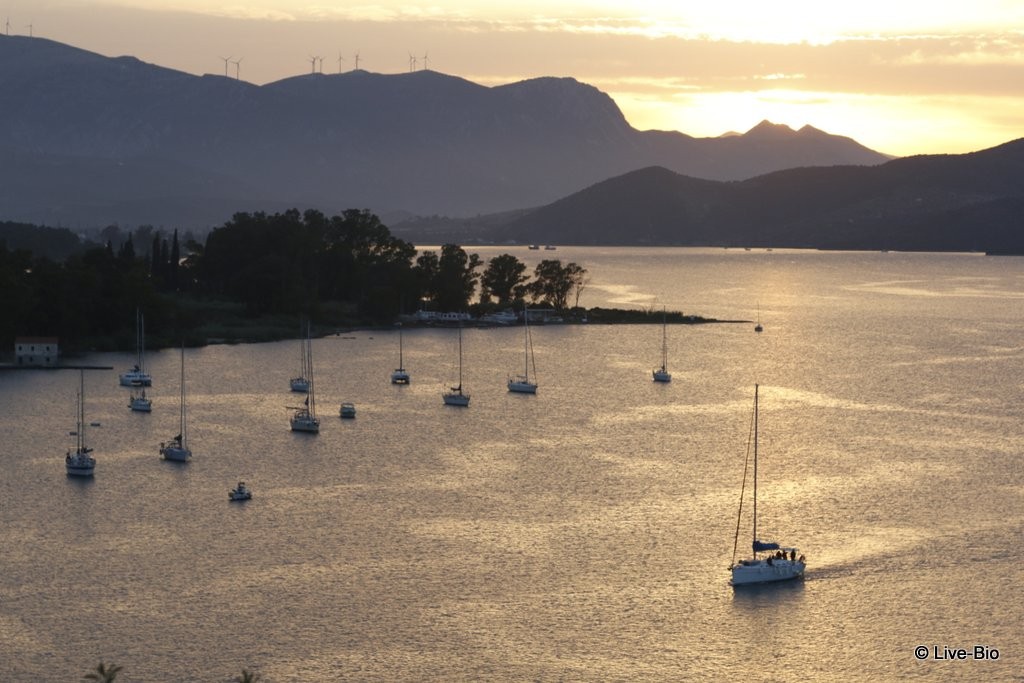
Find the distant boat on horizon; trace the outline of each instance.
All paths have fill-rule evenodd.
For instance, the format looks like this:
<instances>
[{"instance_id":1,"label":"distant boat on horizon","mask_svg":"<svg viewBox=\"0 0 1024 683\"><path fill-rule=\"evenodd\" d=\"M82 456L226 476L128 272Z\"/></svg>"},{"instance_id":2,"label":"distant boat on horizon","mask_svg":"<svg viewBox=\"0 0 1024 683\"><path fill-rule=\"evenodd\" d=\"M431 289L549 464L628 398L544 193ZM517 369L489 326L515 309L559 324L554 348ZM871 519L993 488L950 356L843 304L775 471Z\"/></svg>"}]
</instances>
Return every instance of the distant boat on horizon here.
<instances>
[{"instance_id":1,"label":"distant boat on horizon","mask_svg":"<svg viewBox=\"0 0 1024 683\"><path fill-rule=\"evenodd\" d=\"M301 393L308 393L310 382L308 378L308 361L306 353L307 350L305 329L300 324L300 370L299 375L290 379L290 387L291 391Z\"/></svg>"}]
</instances>

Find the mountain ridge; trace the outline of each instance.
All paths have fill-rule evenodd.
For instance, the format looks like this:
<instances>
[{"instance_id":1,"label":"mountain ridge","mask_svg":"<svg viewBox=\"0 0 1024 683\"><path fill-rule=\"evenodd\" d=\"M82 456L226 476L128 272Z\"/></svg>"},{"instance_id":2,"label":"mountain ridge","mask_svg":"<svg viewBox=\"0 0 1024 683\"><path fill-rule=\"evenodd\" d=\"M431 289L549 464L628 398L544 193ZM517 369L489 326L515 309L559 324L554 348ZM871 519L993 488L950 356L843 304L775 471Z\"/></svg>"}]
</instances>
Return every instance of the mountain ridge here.
<instances>
[{"instance_id":1,"label":"mountain ridge","mask_svg":"<svg viewBox=\"0 0 1024 683\"><path fill-rule=\"evenodd\" d=\"M334 74L303 74L260 86L217 74L197 76L125 56L109 57L41 38L0 35L0 90L8 94L0 111L0 164L22 163L19 192L2 191L7 219L53 224L149 223L210 226L227 220L220 207L231 200L235 210L258 210L291 204L333 212L350 207L462 216L540 206L611 177L652 164L709 179L738 180L793 166L882 163L890 158L841 136L776 129L773 136L744 135L725 138L697 138L675 131L639 131L630 125L610 95L570 77L544 77L491 87L428 70L399 74L376 74L363 70ZM140 170L131 196L113 182L101 184L111 161ZM89 187L91 196L70 201L50 187ZM155 207L148 213L143 197Z\"/></svg>"}]
</instances>

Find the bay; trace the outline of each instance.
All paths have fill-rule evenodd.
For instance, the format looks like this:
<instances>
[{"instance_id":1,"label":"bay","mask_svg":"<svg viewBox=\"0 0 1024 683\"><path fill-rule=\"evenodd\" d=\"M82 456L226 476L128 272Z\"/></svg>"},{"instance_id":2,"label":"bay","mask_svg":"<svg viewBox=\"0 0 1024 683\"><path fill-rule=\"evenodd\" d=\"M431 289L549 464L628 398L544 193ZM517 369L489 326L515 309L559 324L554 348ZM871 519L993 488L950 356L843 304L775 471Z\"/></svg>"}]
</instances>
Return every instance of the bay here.
<instances>
[{"instance_id":1,"label":"bay","mask_svg":"<svg viewBox=\"0 0 1024 683\"><path fill-rule=\"evenodd\" d=\"M272 681L393 680L894 680L1012 680L1020 672L1022 571L1024 414L1024 260L976 255L564 247L551 251L491 247L475 249L484 259L508 251L531 265L545 257L577 262L590 272L580 305L668 310L765 324L760 335L749 322L668 327L670 385L654 384L649 374L661 359L661 325L532 327L540 389L535 397L507 393L504 381L522 362L522 329L465 330L465 384L472 406L463 410L442 406L441 389L456 378L457 337L451 329L407 329L404 347L410 387L387 383L399 352L395 330L354 331L313 341L322 432L313 437L288 431L289 379L298 369L298 341L186 350L192 462L182 466L159 460L157 445L177 433L178 350L151 352L153 414L131 414L115 373L131 364L130 354L91 354L82 360L116 368L86 376L88 436L98 461L94 482L68 479L62 461L74 424L77 372L43 371L0 372L2 572L0 576L0 671L10 680L75 681L102 659L124 666L120 681L224 681L248 667ZM749 591L728 586L754 383L761 384L761 529L808 555L806 580ZM945 647L970 649L997 648L999 659L935 660ZM251 503L230 504L226 492L241 478L255 491ZM337 418L341 400L357 404L356 420Z\"/></svg>"}]
</instances>

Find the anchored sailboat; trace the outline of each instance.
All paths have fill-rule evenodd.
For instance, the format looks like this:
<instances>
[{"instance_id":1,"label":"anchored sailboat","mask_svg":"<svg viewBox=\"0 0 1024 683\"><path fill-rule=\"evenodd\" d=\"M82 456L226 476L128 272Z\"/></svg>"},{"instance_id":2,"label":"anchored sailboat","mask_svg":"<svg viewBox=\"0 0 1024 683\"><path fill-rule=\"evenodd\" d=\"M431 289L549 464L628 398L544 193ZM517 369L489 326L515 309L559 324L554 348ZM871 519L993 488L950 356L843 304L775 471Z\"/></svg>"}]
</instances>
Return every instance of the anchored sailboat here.
<instances>
[{"instance_id":1,"label":"anchored sailboat","mask_svg":"<svg viewBox=\"0 0 1024 683\"><path fill-rule=\"evenodd\" d=\"M151 375L145 371L144 342L145 337L144 324L144 319L141 310L137 309L136 314L136 350L137 356L136 363L133 368L119 375L119 381L121 386L151 386L152 382Z\"/></svg>"},{"instance_id":2,"label":"anchored sailboat","mask_svg":"<svg viewBox=\"0 0 1024 683\"><path fill-rule=\"evenodd\" d=\"M662 363L660 368L652 371L653 381L665 383L671 382L672 377L667 368L667 321L665 309L663 307Z\"/></svg>"},{"instance_id":3,"label":"anchored sailboat","mask_svg":"<svg viewBox=\"0 0 1024 683\"><path fill-rule=\"evenodd\" d=\"M462 385L463 383L462 356L462 328L460 324L458 331L459 353L459 381L457 386L451 387L443 393L443 400L445 405L449 405L461 407L468 407L470 399L470 395L463 393Z\"/></svg>"},{"instance_id":4,"label":"anchored sailboat","mask_svg":"<svg viewBox=\"0 0 1024 683\"><path fill-rule=\"evenodd\" d=\"M294 411L290 419L291 430L312 433L319 433L320 421L316 415L315 406L315 386L313 368L311 333L309 323L307 322L305 339L306 377L308 381L308 394L302 407L289 407Z\"/></svg>"},{"instance_id":5,"label":"anchored sailboat","mask_svg":"<svg viewBox=\"0 0 1024 683\"><path fill-rule=\"evenodd\" d=\"M758 385L755 385L753 424L753 514L752 557L736 562L736 558L743 502L743 493L742 488L732 564L730 568L731 574L731 582L733 586L780 581L802 577L806 565L804 555L797 556L798 550L793 547L784 547L777 543L758 540L757 525L758 444ZM744 474L744 489L746 474L746 468Z\"/></svg>"},{"instance_id":6,"label":"anchored sailboat","mask_svg":"<svg viewBox=\"0 0 1024 683\"><path fill-rule=\"evenodd\" d=\"M513 377L508 378L507 385L509 391L519 393L535 394L538 387L536 380L536 370L528 319L528 310L524 303L524 370L523 374ZM530 364L533 364L534 376L534 381L530 381Z\"/></svg>"},{"instance_id":7,"label":"anchored sailboat","mask_svg":"<svg viewBox=\"0 0 1024 683\"><path fill-rule=\"evenodd\" d=\"M185 382L184 348L182 344L181 353L180 376L179 433L171 440L160 444L159 454L166 460L182 462L188 461L193 455L188 445Z\"/></svg>"},{"instance_id":8,"label":"anchored sailboat","mask_svg":"<svg viewBox=\"0 0 1024 683\"><path fill-rule=\"evenodd\" d=\"M393 370L390 379L392 384L400 384L407 385L410 381L410 374L404 369L403 356L403 333L401 323L399 323L399 367Z\"/></svg>"},{"instance_id":9,"label":"anchored sailboat","mask_svg":"<svg viewBox=\"0 0 1024 683\"><path fill-rule=\"evenodd\" d=\"M74 433L76 437L76 447L73 453L69 448L66 457L66 470L68 475L77 476L93 476L96 462L94 457L90 455L93 449L87 447L85 435L86 424L84 414L84 370L80 370L80 385L77 397L77 427Z\"/></svg>"},{"instance_id":10,"label":"anchored sailboat","mask_svg":"<svg viewBox=\"0 0 1024 683\"><path fill-rule=\"evenodd\" d=\"M309 363L307 355L307 348L305 330L300 325L300 371L298 376L290 379L290 388L292 392L308 393L310 382L308 378L308 367Z\"/></svg>"}]
</instances>

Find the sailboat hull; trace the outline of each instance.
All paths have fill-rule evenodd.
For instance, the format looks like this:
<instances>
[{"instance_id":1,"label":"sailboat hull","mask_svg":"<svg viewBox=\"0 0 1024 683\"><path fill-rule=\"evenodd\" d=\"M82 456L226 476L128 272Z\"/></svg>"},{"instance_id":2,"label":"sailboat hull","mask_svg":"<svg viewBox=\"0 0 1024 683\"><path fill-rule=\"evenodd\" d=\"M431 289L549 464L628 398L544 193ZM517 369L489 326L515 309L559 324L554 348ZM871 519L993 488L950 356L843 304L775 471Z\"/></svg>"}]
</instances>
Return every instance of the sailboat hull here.
<instances>
[{"instance_id":1,"label":"sailboat hull","mask_svg":"<svg viewBox=\"0 0 1024 683\"><path fill-rule=\"evenodd\" d=\"M773 559L770 565L767 560L747 560L731 567L732 578L731 582L732 586L769 583L801 578L804 573L805 563L795 560Z\"/></svg>"},{"instance_id":2,"label":"sailboat hull","mask_svg":"<svg viewBox=\"0 0 1024 683\"><path fill-rule=\"evenodd\" d=\"M290 380L290 387L291 391L299 393L309 393L309 383L307 379L303 378L294 378Z\"/></svg>"},{"instance_id":3,"label":"sailboat hull","mask_svg":"<svg viewBox=\"0 0 1024 683\"><path fill-rule=\"evenodd\" d=\"M149 374L139 371L130 371L119 375L119 379L120 385L129 387L136 386L152 386L152 379Z\"/></svg>"},{"instance_id":4,"label":"sailboat hull","mask_svg":"<svg viewBox=\"0 0 1024 683\"><path fill-rule=\"evenodd\" d=\"M294 431L310 433L318 433L320 428L320 422L318 418L306 416L294 416L291 420L291 430Z\"/></svg>"},{"instance_id":5,"label":"sailboat hull","mask_svg":"<svg viewBox=\"0 0 1024 683\"><path fill-rule=\"evenodd\" d=\"M82 453L76 453L66 455L66 470L68 475L75 476L89 477L94 475L95 463L95 458Z\"/></svg>"},{"instance_id":6,"label":"sailboat hull","mask_svg":"<svg viewBox=\"0 0 1024 683\"><path fill-rule=\"evenodd\" d=\"M460 407L468 407L470 399L469 395L459 393L457 394L444 394L443 398L445 405L448 405Z\"/></svg>"},{"instance_id":7,"label":"sailboat hull","mask_svg":"<svg viewBox=\"0 0 1024 683\"><path fill-rule=\"evenodd\" d=\"M533 383L528 380L521 378L513 380L511 378L508 382L508 391L517 393L532 394L536 394L537 388L537 384Z\"/></svg>"},{"instance_id":8,"label":"sailboat hull","mask_svg":"<svg viewBox=\"0 0 1024 683\"><path fill-rule=\"evenodd\" d=\"M173 446L160 449L160 453L164 459L173 461L182 462L190 460L192 456L192 453L190 449L183 447Z\"/></svg>"},{"instance_id":9,"label":"sailboat hull","mask_svg":"<svg viewBox=\"0 0 1024 683\"><path fill-rule=\"evenodd\" d=\"M399 384L406 385L410 383L410 375L403 369L395 369L391 375L391 384Z\"/></svg>"},{"instance_id":10,"label":"sailboat hull","mask_svg":"<svg viewBox=\"0 0 1024 683\"><path fill-rule=\"evenodd\" d=\"M672 376L671 374L664 370L656 370L652 372L654 382L658 382L665 383L671 382Z\"/></svg>"}]
</instances>

